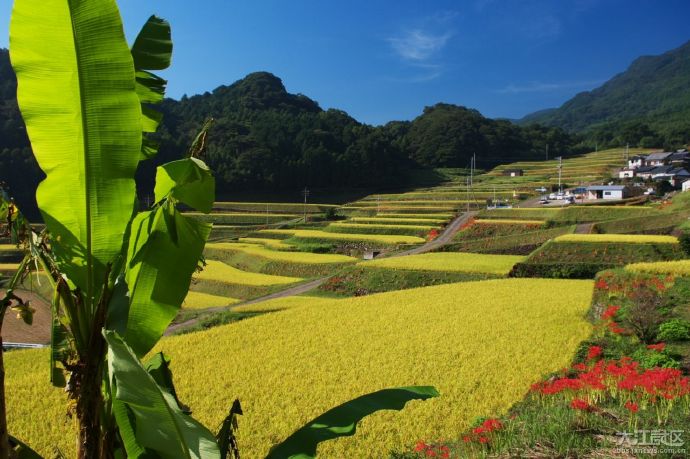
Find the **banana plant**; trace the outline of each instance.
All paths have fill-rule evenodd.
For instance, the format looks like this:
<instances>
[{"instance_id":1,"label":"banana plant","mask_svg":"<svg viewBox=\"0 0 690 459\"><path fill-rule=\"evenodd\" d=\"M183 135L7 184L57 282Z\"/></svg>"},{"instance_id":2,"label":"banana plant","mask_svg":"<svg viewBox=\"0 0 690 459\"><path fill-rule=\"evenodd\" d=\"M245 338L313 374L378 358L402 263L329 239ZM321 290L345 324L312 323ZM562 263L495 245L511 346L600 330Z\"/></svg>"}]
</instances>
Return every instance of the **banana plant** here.
<instances>
[{"instance_id":1,"label":"banana plant","mask_svg":"<svg viewBox=\"0 0 690 459\"><path fill-rule=\"evenodd\" d=\"M15 0L10 27L10 56L18 81L17 99L38 164L47 176L37 189L37 202L46 226L46 234L32 236L30 256L49 275L52 287L51 379L54 385L64 386L71 400L78 427L78 458L148 457L216 459L238 450L232 436L233 419L240 411L232 408L217 437L194 419L175 394L167 358L159 354L145 364L141 360L154 346L177 313L187 293L193 272L203 263L202 252L211 227L178 211L179 203L209 213L215 197L215 181L202 158L210 122L204 126L184 158L157 167L154 203L151 208L139 212L134 176L139 162L155 155L158 147L152 137L162 117L154 106L163 99L166 81L151 72L169 67L172 49L169 23L156 17L149 18L131 47L127 45L116 0ZM335 424L328 434L312 438L318 423L288 439L287 455L313 454L318 441L354 433L353 424L374 409L401 409L405 399L434 397L435 390L409 388L393 397L387 392L349 402L321 421L331 423L340 414L347 414L345 427ZM278 448L270 457L283 457Z\"/></svg>"}]
</instances>

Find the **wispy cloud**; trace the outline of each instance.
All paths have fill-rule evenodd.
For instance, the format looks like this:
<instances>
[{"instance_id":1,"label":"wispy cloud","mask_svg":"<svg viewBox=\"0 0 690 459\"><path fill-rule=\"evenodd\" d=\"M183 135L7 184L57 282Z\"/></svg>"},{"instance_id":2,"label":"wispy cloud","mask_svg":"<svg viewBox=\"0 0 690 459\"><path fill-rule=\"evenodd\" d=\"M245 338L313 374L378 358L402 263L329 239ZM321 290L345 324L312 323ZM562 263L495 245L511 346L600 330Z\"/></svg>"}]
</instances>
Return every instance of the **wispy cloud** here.
<instances>
[{"instance_id":1,"label":"wispy cloud","mask_svg":"<svg viewBox=\"0 0 690 459\"><path fill-rule=\"evenodd\" d=\"M597 86L603 83L606 80L589 80L587 81L579 81L557 82L549 83L536 81L520 85L512 83L503 88L494 91L501 94L516 94L527 93L550 92L569 89L587 88Z\"/></svg>"},{"instance_id":2,"label":"wispy cloud","mask_svg":"<svg viewBox=\"0 0 690 459\"><path fill-rule=\"evenodd\" d=\"M451 37L453 35L448 32L440 35L431 33L421 29L406 30L401 36L391 37L387 39L391 46L398 56L405 60L413 62L424 62L437 55L443 48Z\"/></svg>"}]
</instances>

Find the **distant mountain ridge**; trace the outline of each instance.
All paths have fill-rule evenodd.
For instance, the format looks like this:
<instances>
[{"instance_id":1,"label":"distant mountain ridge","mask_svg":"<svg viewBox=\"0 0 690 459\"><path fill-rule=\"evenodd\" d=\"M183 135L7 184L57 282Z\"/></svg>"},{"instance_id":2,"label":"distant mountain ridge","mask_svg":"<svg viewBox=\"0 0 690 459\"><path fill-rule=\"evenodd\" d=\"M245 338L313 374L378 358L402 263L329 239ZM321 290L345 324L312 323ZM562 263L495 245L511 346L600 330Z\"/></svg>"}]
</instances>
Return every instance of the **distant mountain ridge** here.
<instances>
[{"instance_id":1,"label":"distant mountain ridge","mask_svg":"<svg viewBox=\"0 0 690 459\"><path fill-rule=\"evenodd\" d=\"M601 86L591 91L580 93L558 108L543 110L530 114L519 120L520 124L536 123L563 128L570 132L586 132L593 133L597 130L608 129L615 129L634 122L646 124L650 129L665 137L683 137L675 140L687 142L690 129L690 41L679 47L657 56L643 56L634 60L627 70L615 76Z\"/></svg>"}]
</instances>

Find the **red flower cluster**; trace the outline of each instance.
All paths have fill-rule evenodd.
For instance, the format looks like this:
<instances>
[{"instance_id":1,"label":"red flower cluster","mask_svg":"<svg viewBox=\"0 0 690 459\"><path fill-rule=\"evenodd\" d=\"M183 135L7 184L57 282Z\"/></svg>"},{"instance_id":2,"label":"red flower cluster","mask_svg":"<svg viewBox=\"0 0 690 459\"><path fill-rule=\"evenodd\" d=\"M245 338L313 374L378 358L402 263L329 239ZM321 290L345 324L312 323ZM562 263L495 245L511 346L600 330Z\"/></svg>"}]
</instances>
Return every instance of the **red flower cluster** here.
<instances>
[{"instance_id":1,"label":"red flower cluster","mask_svg":"<svg viewBox=\"0 0 690 459\"><path fill-rule=\"evenodd\" d=\"M612 333L617 334L622 334L626 332L627 331L618 324L619 323L613 322L609 322L607 326Z\"/></svg>"},{"instance_id":2,"label":"red flower cluster","mask_svg":"<svg viewBox=\"0 0 690 459\"><path fill-rule=\"evenodd\" d=\"M620 306L614 306L612 305L607 308L605 312L601 315L601 319L604 320L612 320L616 314L620 309Z\"/></svg>"},{"instance_id":3,"label":"red flower cluster","mask_svg":"<svg viewBox=\"0 0 690 459\"><path fill-rule=\"evenodd\" d=\"M437 238L439 234L439 232L437 229L434 229L430 230L427 236L427 238L429 241L433 240Z\"/></svg>"},{"instance_id":4,"label":"red flower cluster","mask_svg":"<svg viewBox=\"0 0 690 459\"><path fill-rule=\"evenodd\" d=\"M599 360L592 364L588 365L581 363L572 366L571 371L577 372L577 376L557 378L532 385L532 391L545 395L554 395L563 392L586 396L572 399L570 405L573 409L592 411L597 408L590 403L592 399L600 399L601 395L591 396L594 391L606 394L613 398L621 398L627 401L624 406L630 413L636 413L639 409L639 405L629 399L644 399L653 404L672 401L684 397L690 396L690 377L683 377L681 370L670 368L655 368L644 370L640 368L639 364L628 357L624 357L619 360L608 361ZM631 395L621 397L621 391L627 392Z\"/></svg>"},{"instance_id":5,"label":"red flower cluster","mask_svg":"<svg viewBox=\"0 0 690 459\"><path fill-rule=\"evenodd\" d=\"M472 429L471 435L467 435L462 438L465 443L476 441L482 444L487 444L491 441L489 435L494 432L504 427L501 421L497 419L490 419L485 420L482 424Z\"/></svg>"},{"instance_id":6,"label":"red flower cluster","mask_svg":"<svg viewBox=\"0 0 690 459\"><path fill-rule=\"evenodd\" d=\"M639 407L637 403L634 403L630 401L629 401L624 404L625 408L629 410L632 413L637 413L639 409Z\"/></svg>"},{"instance_id":7,"label":"red flower cluster","mask_svg":"<svg viewBox=\"0 0 690 459\"><path fill-rule=\"evenodd\" d=\"M450 448L446 445L438 445L428 444L422 441L418 441L415 446L414 451L418 453L422 457L432 457L444 459L450 458Z\"/></svg>"},{"instance_id":8,"label":"red flower cluster","mask_svg":"<svg viewBox=\"0 0 690 459\"><path fill-rule=\"evenodd\" d=\"M662 342L660 343L649 345L647 347L648 349L653 350L660 352L662 352L665 348L666 344Z\"/></svg>"},{"instance_id":9,"label":"red flower cluster","mask_svg":"<svg viewBox=\"0 0 690 459\"><path fill-rule=\"evenodd\" d=\"M459 231L461 231L471 226L475 223L475 219L474 218L470 218L467 222L460 226Z\"/></svg>"},{"instance_id":10,"label":"red flower cluster","mask_svg":"<svg viewBox=\"0 0 690 459\"><path fill-rule=\"evenodd\" d=\"M598 358L601 354L603 349L599 346L591 346L588 351L587 360L590 360Z\"/></svg>"},{"instance_id":11,"label":"red flower cluster","mask_svg":"<svg viewBox=\"0 0 690 459\"><path fill-rule=\"evenodd\" d=\"M586 401L582 399L581 399L576 398L572 400L570 406L574 409L585 411L591 411L593 407Z\"/></svg>"},{"instance_id":12,"label":"red flower cluster","mask_svg":"<svg viewBox=\"0 0 690 459\"><path fill-rule=\"evenodd\" d=\"M607 290L609 286L605 279L601 278L595 283L595 287L598 289L603 290Z\"/></svg>"}]
</instances>

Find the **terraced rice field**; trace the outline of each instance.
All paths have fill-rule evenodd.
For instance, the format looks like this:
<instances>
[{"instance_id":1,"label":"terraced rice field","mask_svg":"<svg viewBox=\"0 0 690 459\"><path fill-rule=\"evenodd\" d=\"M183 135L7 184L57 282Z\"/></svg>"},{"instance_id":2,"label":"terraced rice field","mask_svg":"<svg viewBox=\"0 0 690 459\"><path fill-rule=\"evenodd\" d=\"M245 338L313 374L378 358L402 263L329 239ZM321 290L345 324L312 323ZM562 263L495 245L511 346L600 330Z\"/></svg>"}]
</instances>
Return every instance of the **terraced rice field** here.
<instances>
[{"instance_id":1,"label":"terraced rice field","mask_svg":"<svg viewBox=\"0 0 690 459\"><path fill-rule=\"evenodd\" d=\"M634 272L638 272L660 274L668 274L676 276L690 276L690 260L680 260L676 261L656 262L630 264L625 267L625 270Z\"/></svg>"},{"instance_id":2,"label":"terraced rice field","mask_svg":"<svg viewBox=\"0 0 690 459\"><path fill-rule=\"evenodd\" d=\"M208 214L188 212L186 215L194 217L205 222L216 223L221 225L244 224L252 225L263 224L268 224L293 220L299 219L302 216L295 214L283 214L261 213L214 213Z\"/></svg>"},{"instance_id":3,"label":"terraced rice field","mask_svg":"<svg viewBox=\"0 0 690 459\"><path fill-rule=\"evenodd\" d=\"M396 225L429 225L436 226L444 224L448 219L422 218L406 218L384 217L354 217L348 220L350 222L359 224Z\"/></svg>"},{"instance_id":4,"label":"terraced rice field","mask_svg":"<svg viewBox=\"0 0 690 459\"><path fill-rule=\"evenodd\" d=\"M655 235L637 235L615 234L568 234L556 237L554 242L574 242L597 243L619 243L642 244L677 244L678 240L675 236Z\"/></svg>"},{"instance_id":5,"label":"terraced rice field","mask_svg":"<svg viewBox=\"0 0 690 459\"><path fill-rule=\"evenodd\" d=\"M436 386L442 396L423 402L412 402L401 412L382 411L362 421L356 436L322 444L319 450L321 457L382 458L393 449L410 449L420 439L454 438L478 416L499 416L525 395L531 384L546 374L568 365L579 343L590 335L591 327L584 319L593 290L593 282L532 279L507 279L453 284L339 300L312 300L290 305L287 309L197 333L164 338L157 348L171 357L178 396L201 422L215 431L235 396L240 398L244 411L237 434L243 457L264 457L270 447L317 414L356 396L387 387L419 384ZM48 381L47 349L10 352L4 357L7 371L9 430L49 457L57 445L67 457L74 455L73 423L65 421L65 392L51 387Z\"/></svg>"},{"instance_id":6,"label":"terraced rice field","mask_svg":"<svg viewBox=\"0 0 690 459\"><path fill-rule=\"evenodd\" d=\"M289 250L294 248L294 246L286 243L281 240L265 238L245 237L237 239L242 243L253 244L260 244L276 250Z\"/></svg>"},{"instance_id":7,"label":"terraced rice field","mask_svg":"<svg viewBox=\"0 0 690 459\"><path fill-rule=\"evenodd\" d=\"M343 255L331 254L319 254L303 252L295 252L270 250L260 245L255 244L235 243L206 243L206 249L237 251L253 255L270 260L289 263L308 264L333 264L348 263L358 261L355 258Z\"/></svg>"},{"instance_id":8,"label":"terraced rice field","mask_svg":"<svg viewBox=\"0 0 690 459\"><path fill-rule=\"evenodd\" d=\"M277 229L275 230L262 230L258 232L261 234L286 235L294 237L298 239L331 241L368 242L378 244L390 245L413 244L420 244L426 242L423 238L414 236L394 235L362 234L334 233L318 230L286 230Z\"/></svg>"},{"instance_id":9,"label":"terraced rice field","mask_svg":"<svg viewBox=\"0 0 690 459\"><path fill-rule=\"evenodd\" d=\"M441 225L425 225L403 224L384 224L352 223L333 223L324 229L326 232L341 233L364 234L406 235L417 236L422 236L431 231L438 228Z\"/></svg>"},{"instance_id":10,"label":"terraced rice field","mask_svg":"<svg viewBox=\"0 0 690 459\"><path fill-rule=\"evenodd\" d=\"M334 209L338 207L337 205L327 204L306 204L306 206L302 203L287 203L265 202L221 202L214 202L214 209L222 211L247 212L258 213L266 212L284 214L302 214L306 208L307 213L323 213L330 209Z\"/></svg>"},{"instance_id":11,"label":"terraced rice field","mask_svg":"<svg viewBox=\"0 0 690 459\"><path fill-rule=\"evenodd\" d=\"M270 275L243 271L218 261L212 260L207 260L207 264L202 272L194 275L194 279L215 281L236 284L252 286L268 286L289 284L298 282L304 279L285 276Z\"/></svg>"},{"instance_id":12,"label":"terraced rice field","mask_svg":"<svg viewBox=\"0 0 690 459\"><path fill-rule=\"evenodd\" d=\"M441 271L450 272L484 273L499 275L507 275L515 264L524 260L523 256L493 255L466 253L428 253L390 258L382 258L357 264L367 268L383 268L397 270Z\"/></svg>"},{"instance_id":13,"label":"terraced rice field","mask_svg":"<svg viewBox=\"0 0 690 459\"><path fill-rule=\"evenodd\" d=\"M241 300L233 298L218 296L195 291L190 291L184 301L182 307L185 309L202 309L214 307L226 306L240 302Z\"/></svg>"}]
</instances>

